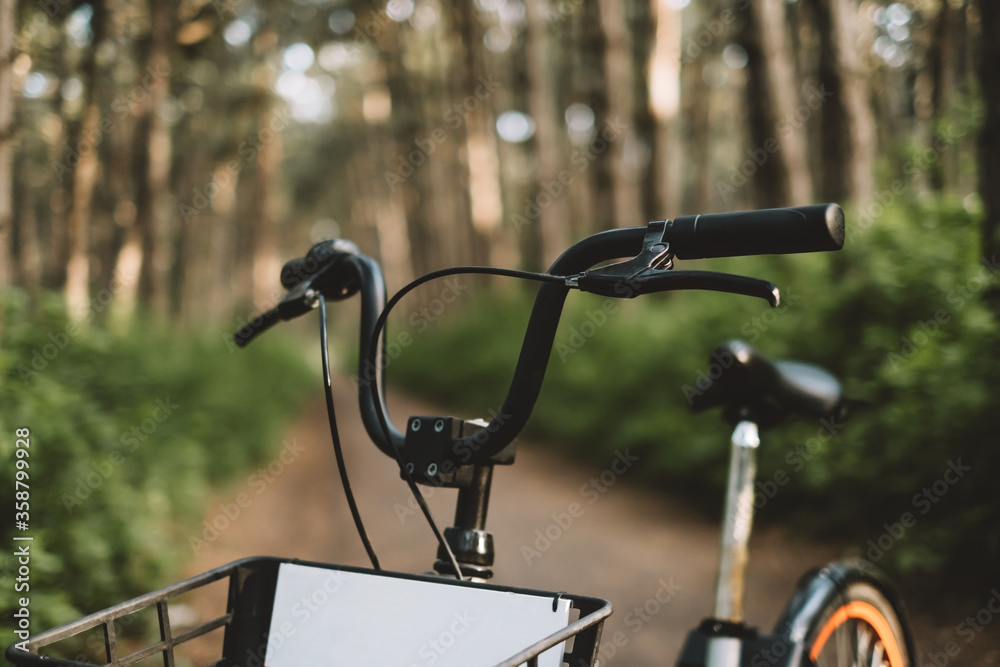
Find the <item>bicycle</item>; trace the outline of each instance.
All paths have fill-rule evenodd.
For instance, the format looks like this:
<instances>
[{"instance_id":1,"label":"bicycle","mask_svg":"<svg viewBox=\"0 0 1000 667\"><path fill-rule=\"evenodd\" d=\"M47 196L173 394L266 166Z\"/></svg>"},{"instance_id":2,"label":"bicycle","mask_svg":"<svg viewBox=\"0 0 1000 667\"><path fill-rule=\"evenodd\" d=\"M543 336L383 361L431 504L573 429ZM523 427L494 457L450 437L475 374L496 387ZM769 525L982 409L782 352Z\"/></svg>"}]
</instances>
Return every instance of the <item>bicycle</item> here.
<instances>
[{"instance_id":1,"label":"bicycle","mask_svg":"<svg viewBox=\"0 0 1000 667\"><path fill-rule=\"evenodd\" d=\"M319 309L326 394L333 442L347 500L373 569L307 564L315 570L395 579L408 584L481 590L540 599L568 613L572 605L580 617L497 663L504 666L550 664L597 665L602 623L611 612L610 603L596 598L491 585L494 543L485 526L494 465L512 465L516 452L515 438L528 420L540 391L564 301L571 288L613 298L630 298L662 291L702 289L763 298L774 307L780 302L777 287L768 281L707 271L674 270L674 259L686 259L839 250L844 240L844 213L834 204L685 217L601 232L575 243L543 274L479 267L446 268L415 280L388 301L380 266L347 240L323 241L282 269L282 285L290 291L278 305L237 332L234 339L242 347L273 325ZM912 637L901 601L881 574L846 563L834 563L806 574L772 634L761 634L743 621L743 583L753 512L753 488L760 427L769 427L791 412L819 418L837 413L843 403L838 381L823 370L797 362L771 362L744 343L732 341L715 350L733 363L695 402L694 409L722 408L724 417L734 425L718 575L711 616L690 633L678 663L683 666L855 664L903 666L915 665ZM385 325L390 310L403 296L428 280L459 273L484 273L525 278L541 282L505 403L490 422L435 415L411 416L402 432L387 417L384 391ZM26 654L8 648L7 658L19 665L84 663L47 661L35 653L42 647L88 628L102 628L109 664L128 664L159 652L170 666L177 645L218 628L225 628L222 659L213 664L253 664L247 657L275 623L279 570L297 563L275 559L245 559L34 637ZM383 572L369 541L347 477L333 409L326 337L326 302L361 297L358 401L363 423L375 445L394 460L438 540L435 578ZM173 637L167 606L170 598L226 577L230 582L226 614ZM114 621L132 610L155 606L159 620L160 641L124 659L116 655ZM440 532L417 484L458 489L454 525Z\"/></svg>"}]
</instances>

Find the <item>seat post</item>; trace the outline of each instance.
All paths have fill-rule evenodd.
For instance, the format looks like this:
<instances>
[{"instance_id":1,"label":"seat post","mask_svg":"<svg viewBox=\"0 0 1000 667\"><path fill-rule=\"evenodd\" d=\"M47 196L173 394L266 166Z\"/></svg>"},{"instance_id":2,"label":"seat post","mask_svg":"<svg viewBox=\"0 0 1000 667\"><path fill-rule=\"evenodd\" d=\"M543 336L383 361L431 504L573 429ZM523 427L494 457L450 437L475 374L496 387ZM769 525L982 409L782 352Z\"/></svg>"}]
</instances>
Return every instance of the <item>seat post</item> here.
<instances>
[{"instance_id":1,"label":"seat post","mask_svg":"<svg viewBox=\"0 0 1000 667\"><path fill-rule=\"evenodd\" d=\"M760 443L757 424L750 421L741 421L736 425L731 438L731 455L726 499L720 545L720 558L713 615L716 619L737 623L743 620L744 575L748 556L748 543L751 532L754 508L753 501L756 466L756 454Z\"/></svg>"},{"instance_id":2,"label":"seat post","mask_svg":"<svg viewBox=\"0 0 1000 667\"><path fill-rule=\"evenodd\" d=\"M721 529L720 556L712 618L731 627L742 625L745 572L748 556L748 544L752 526L754 506L753 501L756 466L756 454L760 443L757 423L750 421L740 421L734 429L731 440L731 455L723 523ZM738 636L714 636L709 639L706 665L738 665L742 643Z\"/></svg>"}]
</instances>

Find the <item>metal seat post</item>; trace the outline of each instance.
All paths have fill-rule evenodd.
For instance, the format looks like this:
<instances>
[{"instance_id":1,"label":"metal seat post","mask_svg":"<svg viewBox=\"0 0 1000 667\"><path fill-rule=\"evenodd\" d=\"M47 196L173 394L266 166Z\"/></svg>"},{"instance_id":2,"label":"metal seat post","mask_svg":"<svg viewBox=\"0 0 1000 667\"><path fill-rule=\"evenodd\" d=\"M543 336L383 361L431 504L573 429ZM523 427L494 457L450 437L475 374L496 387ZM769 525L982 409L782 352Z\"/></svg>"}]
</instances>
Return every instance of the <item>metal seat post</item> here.
<instances>
[{"instance_id":1,"label":"metal seat post","mask_svg":"<svg viewBox=\"0 0 1000 667\"><path fill-rule=\"evenodd\" d=\"M756 454L760 443L757 424L751 421L741 421L736 425L731 438L731 455L724 515L721 533L719 566L712 617L730 627L741 626L743 621L743 603L746 565L748 557L748 544L752 526L754 508L753 501L756 470ZM721 633L709 638L706 663L710 667L734 667L740 664L742 641L739 636L727 636L731 633Z\"/></svg>"}]
</instances>

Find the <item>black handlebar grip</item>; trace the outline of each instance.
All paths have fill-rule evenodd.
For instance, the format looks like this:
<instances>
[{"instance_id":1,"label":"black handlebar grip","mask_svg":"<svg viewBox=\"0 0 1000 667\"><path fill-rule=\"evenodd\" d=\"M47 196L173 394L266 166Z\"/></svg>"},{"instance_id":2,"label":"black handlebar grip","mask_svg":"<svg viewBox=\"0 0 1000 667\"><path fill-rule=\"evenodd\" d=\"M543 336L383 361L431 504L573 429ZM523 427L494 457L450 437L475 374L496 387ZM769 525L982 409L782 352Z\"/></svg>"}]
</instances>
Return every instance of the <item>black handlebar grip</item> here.
<instances>
[{"instance_id":1,"label":"black handlebar grip","mask_svg":"<svg viewBox=\"0 0 1000 667\"><path fill-rule=\"evenodd\" d=\"M277 308L274 308L263 313L253 319L238 330L234 335L234 342L240 347L244 347L255 337L276 324L282 319Z\"/></svg>"},{"instance_id":2,"label":"black handlebar grip","mask_svg":"<svg viewBox=\"0 0 1000 667\"><path fill-rule=\"evenodd\" d=\"M315 262L310 266L306 258L295 258L285 263L281 270L280 277L280 281L283 287L287 290L291 290L298 286L302 281L310 277L310 267L314 272L318 266Z\"/></svg>"},{"instance_id":3,"label":"black handlebar grip","mask_svg":"<svg viewBox=\"0 0 1000 667\"><path fill-rule=\"evenodd\" d=\"M663 237L670 245L672 253L680 259L690 259L768 254L783 254L839 250L843 246L845 234L844 214L839 205L833 203L789 208L769 209L730 213L683 216L668 222Z\"/></svg>"}]
</instances>

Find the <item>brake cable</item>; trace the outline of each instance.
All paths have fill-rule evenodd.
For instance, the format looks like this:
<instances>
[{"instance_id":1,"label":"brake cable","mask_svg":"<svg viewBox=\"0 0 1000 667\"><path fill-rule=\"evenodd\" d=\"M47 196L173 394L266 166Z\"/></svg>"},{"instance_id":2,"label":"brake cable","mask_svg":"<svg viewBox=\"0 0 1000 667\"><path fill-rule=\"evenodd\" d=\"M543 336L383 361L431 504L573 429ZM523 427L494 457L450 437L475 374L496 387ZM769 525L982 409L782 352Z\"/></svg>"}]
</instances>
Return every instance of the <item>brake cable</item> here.
<instances>
[{"instance_id":1,"label":"brake cable","mask_svg":"<svg viewBox=\"0 0 1000 667\"><path fill-rule=\"evenodd\" d=\"M318 294L318 300L322 357L322 365L327 412L339 474L352 516L359 535L374 569L381 570L378 560L363 524L349 480L338 430L334 406L329 358L326 301L324 295Z\"/></svg>"},{"instance_id":2,"label":"brake cable","mask_svg":"<svg viewBox=\"0 0 1000 667\"><path fill-rule=\"evenodd\" d=\"M369 356L367 360L371 368L382 368L381 359L375 359L379 347L378 343L385 328L390 311L407 294L421 285L435 279L453 275L485 274L519 278L544 282L557 282L565 285L566 277L547 274L479 266L466 266L449 268L435 271L415 279L395 293L385 306L374 326L369 347ZM449 561L459 580L463 579L461 569L453 552L436 523L423 495L406 465L398 444L392 439L387 417L383 410L377 383L380 373L375 372L369 385L377 418L386 439L391 445L396 462L410 490L441 547L447 555Z\"/></svg>"}]
</instances>

